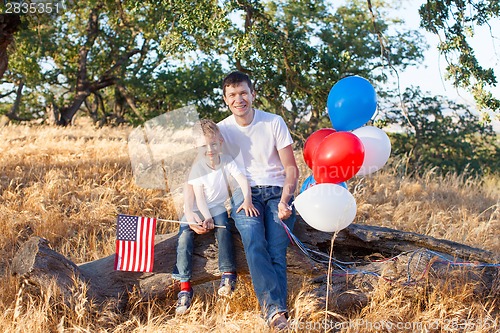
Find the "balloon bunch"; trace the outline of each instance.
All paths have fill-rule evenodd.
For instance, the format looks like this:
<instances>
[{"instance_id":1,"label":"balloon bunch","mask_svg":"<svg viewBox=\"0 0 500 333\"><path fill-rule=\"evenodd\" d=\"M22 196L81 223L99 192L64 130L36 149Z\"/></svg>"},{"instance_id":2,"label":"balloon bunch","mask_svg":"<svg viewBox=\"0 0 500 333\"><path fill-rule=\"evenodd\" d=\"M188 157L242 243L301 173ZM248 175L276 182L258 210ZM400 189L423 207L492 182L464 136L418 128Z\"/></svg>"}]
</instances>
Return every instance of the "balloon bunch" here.
<instances>
[{"instance_id":1,"label":"balloon bunch","mask_svg":"<svg viewBox=\"0 0 500 333\"><path fill-rule=\"evenodd\" d=\"M377 104L377 97L373 86L364 78L357 76L351 76L342 79L333 86L328 96L327 107L330 120L333 128L323 128L311 134L306 140L303 151L304 160L313 173L304 181L299 194L294 202L295 207L305 221L315 229L327 232L334 232L343 229L353 222L356 212L356 203L354 197L348 190L345 181L355 176L362 176L370 174L382 168L388 160L391 150L390 141L386 133L377 127L369 126L364 126L372 117L375 112Z\"/></svg>"}]
</instances>

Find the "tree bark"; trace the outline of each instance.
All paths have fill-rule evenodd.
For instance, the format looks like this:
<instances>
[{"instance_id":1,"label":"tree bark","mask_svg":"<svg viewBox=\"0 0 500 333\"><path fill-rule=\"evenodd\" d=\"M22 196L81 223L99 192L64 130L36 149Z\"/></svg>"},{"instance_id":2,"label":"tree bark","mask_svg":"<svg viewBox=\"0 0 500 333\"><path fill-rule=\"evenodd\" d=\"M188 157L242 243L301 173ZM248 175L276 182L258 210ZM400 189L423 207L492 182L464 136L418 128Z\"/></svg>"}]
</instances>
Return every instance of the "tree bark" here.
<instances>
[{"instance_id":1,"label":"tree bark","mask_svg":"<svg viewBox=\"0 0 500 333\"><path fill-rule=\"evenodd\" d=\"M122 97L124 98L132 110L140 120L144 122L145 120L143 116L139 110L137 108L135 102L133 98L128 92L126 88L122 85L121 84L117 84L117 88Z\"/></svg>"},{"instance_id":2,"label":"tree bark","mask_svg":"<svg viewBox=\"0 0 500 333\"><path fill-rule=\"evenodd\" d=\"M85 100L92 92L89 88L89 83L87 69L88 54L98 35L99 29L99 10L101 6L97 6L91 10L88 21L86 30L87 32L86 41L81 46L78 53L78 64L75 88L75 97L69 106L62 107L60 110L60 117L57 122L58 125L66 126L70 124L74 116Z\"/></svg>"},{"instance_id":3,"label":"tree bark","mask_svg":"<svg viewBox=\"0 0 500 333\"><path fill-rule=\"evenodd\" d=\"M19 82L18 88L16 90L16 97L14 102L10 109L6 114L7 117L11 120L24 120L26 119L21 119L18 115L19 107L21 102L23 87L24 89L24 81L21 79Z\"/></svg>"},{"instance_id":4,"label":"tree bark","mask_svg":"<svg viewBox=\"0 0 500 333\"><path fill-rule=\"evenodd\" d=\"M51 249L47 241L38 237L33 237L23 244L15 256L12 265L12 272L42 289L48 287L48 282L55 279L65 297L71 297L76 280L87 283L88 296L98 303L111 302L120 308L126 304L129 291L136 289L144 300L153 297L162 299L176 290L171 273L176 260L177 233L157 235L155 241L154 273L142 273L113 271L114 255L78 265ZM359 271L378 272L387 279L396 279L409 276L404 270L411 270L416 274L424 269L422 265L432 265L437 255L444 256L452 260L456 258L492 263L499 263L498 254L457 243L414 233L379 227L353 224L336 235L333 246L333 256L336 260L349 261L359 261L354 267ZM337 270L333 272L330 304L336 308L345 310L366 305L369 295L370 287L379 278L372 275L350 275L349 284L343 271ZM217 251L213 233L196 236L193 258L193 285L200 284L218 279ZM298 250L295 245L291 245L287 254L289 275L305 276L318 285L314 293L324 297L326 293L325 287L327 264L315 262ZM329 254L333 234L317 231L298 219L294 233L307 248ZM239 275L249 273L239 235L234 233L237 267ZM486 280L482 285L491 286L498 277L498 270L484 270L480 278ZM367 257L380 255L387 256L399 255L398 260L387 262L370 262ZM434 254L414 260L415 252L403 253L423 249L433 250ZM434 270L440 270L437 265Z\"/></svg>"},{"instance_id":5,"label":"tree bark","mask_svg":"<svg viewBox=\"0 0 500 333\"><path fill-rule=\"evenodd\" d=\"M14 41L13 36L14 33L17 32L21 24L20 14L1 14L0 17L0 80L4 74L8 67L8 56L7 49L10 44Z\"/></svg>"}]
</instances>

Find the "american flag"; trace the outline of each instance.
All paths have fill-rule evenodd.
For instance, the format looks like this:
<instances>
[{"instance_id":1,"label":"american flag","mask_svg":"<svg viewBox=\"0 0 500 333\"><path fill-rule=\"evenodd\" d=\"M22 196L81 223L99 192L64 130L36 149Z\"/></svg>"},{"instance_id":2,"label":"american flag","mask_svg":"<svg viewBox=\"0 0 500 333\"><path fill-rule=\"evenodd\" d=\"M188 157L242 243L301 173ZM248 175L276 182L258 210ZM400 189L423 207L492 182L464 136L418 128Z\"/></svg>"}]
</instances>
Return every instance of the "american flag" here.
<instances>
[{"instance_id":1,"label":"american flag","mask_svg":"<svg viewBox=\"0 0 500 333\"><path fill-rule=\"evenodd\" d=\"M116 251L114 269L122 271L147 272L152 272L153 268L154 254L154 241L156 225L156 219L152 218L125 215L119 214L117 220Z\"/></svg>"}]
</instances>

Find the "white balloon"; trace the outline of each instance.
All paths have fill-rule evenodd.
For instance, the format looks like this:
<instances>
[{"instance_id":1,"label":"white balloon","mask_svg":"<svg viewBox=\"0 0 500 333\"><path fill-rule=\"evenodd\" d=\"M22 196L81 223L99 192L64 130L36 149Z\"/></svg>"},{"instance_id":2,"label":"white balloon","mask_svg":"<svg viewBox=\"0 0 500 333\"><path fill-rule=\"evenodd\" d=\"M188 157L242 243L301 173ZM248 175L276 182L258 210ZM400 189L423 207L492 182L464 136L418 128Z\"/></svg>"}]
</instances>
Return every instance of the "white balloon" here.
<instances>
[{"instance_id":1,"label":"white balloon","mask_svg":"<svg viewBox=\"0 0 500 333\"><path fill-rule=\"evenodd\" d=\"M346 189L340 185L328 183L322 183L308 188L297 196L294 202L295 207L305 222L315 229L326 232L333 232L341 230L351 224L355 217L357 208L355 200L352 194Z\"/></svg>"},{"instance_id":2,"label":"white balloon","mask_svg":"<svg viewBox=\"0 0 500 333\"><path fill-rule=\"evenodd\" d=\"M364 160L362 166L355 176L361 176L368 175L377 171L385 165L391 153L391 143L389 138L385 132L377 127L370 126L366 126L357 129L352 132L354 134L360 139L364 146L365 152Z\"/></svg>"}]
</instances>

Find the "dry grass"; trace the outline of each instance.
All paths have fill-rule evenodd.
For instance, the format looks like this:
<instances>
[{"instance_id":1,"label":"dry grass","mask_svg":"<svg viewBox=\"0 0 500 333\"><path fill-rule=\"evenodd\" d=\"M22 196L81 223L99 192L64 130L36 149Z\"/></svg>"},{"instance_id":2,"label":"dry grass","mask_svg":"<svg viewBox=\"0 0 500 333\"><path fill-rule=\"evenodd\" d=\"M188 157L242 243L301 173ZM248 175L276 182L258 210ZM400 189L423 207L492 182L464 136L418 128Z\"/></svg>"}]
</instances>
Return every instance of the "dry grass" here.
<instances>
[{"instance_id":1,"label":"dry grass","mask_svg":"<svg viewBox=\"0 0 500 333\"><path fill-rule=\"evenodd\" d=\"M95 129L87 124L64 129L47 127L8 126L0 129L0 215L3 219L0 229L0 312L0 332L264 332L269 331L260 316L250 281L244 278L236 294L230 301L220 300L211 293L198 292L191 313L179 319L173 316L173 300L144 302L133 295L125 312L98 309L88 302L82 285L69 304L63 302L56 285L40 293L10 274L10 263L18 247L33 234L49 239L53 248L77 263L94 260L114 253L115 221L117 212L177 219L176 205L160 190L140 189L133 182L127 148L127 138L130 127ZM378 172L371 176L349 181L350 190L355 195L358 206L356 222L413 231L459 242L500 253L498 234L500 227L499 211L500 179L499 175L480 180L456 176L438 177L432 171L416 180L398 174L398 168ZM499 280L494 285L497 289L477 292L477 282L469 281L465 275L452 276L444 282L427 282L409 287L380 281L365 308L357 312L343 314L329 313L327 322L319 300L309 293L307 283L290 288L289 302L295 331L325 332L325 326L333 331L357 332L497 332L500 328L498 299L500 295ZM158 233L171 232L173 227L162 226ZM303 164L303 177L308 175Z\"/></svg>"}]
</instances>

